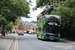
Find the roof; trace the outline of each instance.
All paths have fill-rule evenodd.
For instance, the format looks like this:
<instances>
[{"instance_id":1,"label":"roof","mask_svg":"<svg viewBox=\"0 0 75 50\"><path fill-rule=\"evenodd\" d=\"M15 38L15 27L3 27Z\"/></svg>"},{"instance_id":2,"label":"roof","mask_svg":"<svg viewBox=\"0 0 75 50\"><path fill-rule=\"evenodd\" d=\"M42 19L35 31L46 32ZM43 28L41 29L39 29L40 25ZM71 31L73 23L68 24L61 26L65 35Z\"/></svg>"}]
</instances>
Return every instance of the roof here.
<instances>
[{"instance_id":1,"label":"roof","mask_svg":"<svg viewBox=\"0 0 75 50\"><path fill-rule=\"evenodd\" d=\"M37 23L32 23L27 21L23 22L23 21L19 24L24 25L34 25L32 26L37 27Z\"/></svg>"},{"instance_id":2,"label":"roof","mask_svg":"<svg viewBox=\"0 0 75 50\"><path fill-rule=\"evenodd\" d=\"M42 14L40 14L36 17L42 17Z\"/></svg>"},{"instance_id":3,"label":"roof","mask_svg":"<svg viewBox=\"0 0 75 50\"><path fill-rule=\"evenodd\" d=\"M32 26L37 27L37 23L31 23L31 25L34 25Z\"/></svg>"}]
</instances>

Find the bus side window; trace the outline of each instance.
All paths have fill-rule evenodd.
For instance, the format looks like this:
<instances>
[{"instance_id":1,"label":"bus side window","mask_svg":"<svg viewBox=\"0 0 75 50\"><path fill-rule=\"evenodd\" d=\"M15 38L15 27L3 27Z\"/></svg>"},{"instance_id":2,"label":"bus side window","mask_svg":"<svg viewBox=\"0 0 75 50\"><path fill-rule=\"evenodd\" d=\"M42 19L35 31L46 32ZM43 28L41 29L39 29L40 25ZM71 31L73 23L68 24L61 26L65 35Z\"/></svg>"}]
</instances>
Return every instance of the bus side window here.
<instances>
[{"instance_id":1,"label":"bus side window","mask_svg":"<svg viewBox=\"0 0 75 50\"><path fill-rule=\"evenodd\" d=\"M39 32L41 32L41 28L39 28Z\"/></svg>"},{"instance_id":2,"label":"bus side window","mask_svg":"<svg viewBox=\"0 0 75 50\"><path fill-rule=\"evenodd\" d=\"M44 16L42 19L43 23L44 21Z\"/></svg>"}]
</instances>

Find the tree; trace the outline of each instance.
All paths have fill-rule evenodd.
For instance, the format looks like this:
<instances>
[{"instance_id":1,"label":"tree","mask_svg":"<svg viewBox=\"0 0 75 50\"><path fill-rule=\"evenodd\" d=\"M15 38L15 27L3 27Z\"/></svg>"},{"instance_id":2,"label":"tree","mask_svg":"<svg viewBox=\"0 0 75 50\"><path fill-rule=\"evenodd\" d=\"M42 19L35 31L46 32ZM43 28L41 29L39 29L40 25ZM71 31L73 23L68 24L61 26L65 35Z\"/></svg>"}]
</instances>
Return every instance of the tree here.
<instances>
[{"instance_id":1,"label":"tree","mask_svg":"<svg viewBox=\"0 0 75 50\"><path fill-rule=\"evenodd\" d=\"M36 8L42 7L41 8L45 7L44 12L43 10L42 14L51 14L51 11L55 10L52 8L57 6L55 4L55 3L59 3L61 1L66 1L64 0L36 0ZM33 10L35 9L34 7Z\"/></svg>"},{"instance_id":2,"label":"tree","mask_svg":"<svg viewBox=\"0 0 75 50\"><path fill-rule=\"evenodd\" d=\"M4 31L5 29L5 24L6 26L9 22L13 21L11 22L15 22L15 19L17 19L21 16L28 17L27 13L28 15L30 13L29 10L30 10L29 6L29 2L28 2L25 0L0 0L0 23L3 27L3 31L2 29L3 33L2 35L5 35Z\"/></svg>"},{"instance_id":3,"label":"tree","mask_svg":"<svg viewBox=\"0 0 75 50\"><path fill-rule=\"evenodd\" d=\"M31 21L31 23L37 23L37 21Z\"/></svg>"},{"instance_id":4,"label":"tree","mask_svg":"<svg viewBox=\"0 0 75 50\"><path fill-rule=\"evenodd\" d=\"M52 14L60 15L61 17L61 21L63 28L63 30L61 34L63 34L63 36L69 38L73 38L71 39L75 38L74 34L75 36L74 32L75 34L75 21L74 23L75 19L75 13L74 15L75 11L74 8L75 8L74 4L75 6L75 1L73 0L65 0L67 1L63 1L59 3L57 3L55 4L59 7L54 7L54 11L52 11Z\"/></svg>"},{"instance_id":5,"label":"tree","mask_svg":"<svg viewBox=\"0 0 75 50\"><path fill-rule=\"evenodd\" d=\"M75 5L75 0L61 0L59 1L59 0L55 0L55 1L54 0L37 0L37 6L36 7L40 7L45 5L48 5L50 1L50 3L53 2L54 6L53 6L53 11L51 11L51 14L54 14L54 15L60 15L61 16L61 22L63 27L63 33L61 33L67 35L66 37L68 36L68 37L75 38L74 34L75 35L74 33L75 33L74 29L75 30L75 22L74 21L75 21L75 15L74 14L75 14L75 10L74 10L75 7L74 5ZM49 12L49 11L46 11L46 12ZM44 11L45 12L45 11ZM50 13L49 14L50 14ZM65 33L66 32L66 33Z\"/></svg>"},{"instance_id":6,"label":"tree","mask_svg":"<svg viewBox=\"0 0 75 50\"><path fill-rule=\"evenodd\" d=\"M5 26L5 29L9 32L10 30L11 32L14 25L13 22L11 22Z\"/></svg>"},{"instance_id":7,"label":"tree","mask_svg":"<svg viewBox=\"0 0 75 50\"><path fill-rule=\"evenodd\" d=\"M51 14L51 11L53 11L53 7L55 6L54 3L55 2L59 0L36 0L36 8L42 7L41 8L45 7L44 12L43 10L42 14Z\"/></svg>"}]
</instances>

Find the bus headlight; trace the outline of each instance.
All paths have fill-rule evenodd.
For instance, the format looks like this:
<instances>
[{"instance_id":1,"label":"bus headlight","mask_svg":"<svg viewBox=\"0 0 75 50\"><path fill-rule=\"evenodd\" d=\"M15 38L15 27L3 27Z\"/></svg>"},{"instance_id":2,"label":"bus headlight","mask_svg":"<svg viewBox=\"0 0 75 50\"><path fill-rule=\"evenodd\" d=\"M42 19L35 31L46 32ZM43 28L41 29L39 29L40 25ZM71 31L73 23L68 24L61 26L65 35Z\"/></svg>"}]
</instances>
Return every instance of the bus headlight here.
<instances>
[{"instance_id":1,"label":"bus headlight","mask_svg":"<svg viewBox=\"0 0 75 50\"><path fill-rule=\"evenodd\" d=\"M46 33L43 34L46 35Z\"/></svg>"},{"instance_id":2,"label":"bus headlight","mask_svg":"<svg viewBox=\"0 0 75 50\"><path fill-rule=\"evenodd\" d=\"M57 35L60 36L60 34Z\"/></svg>"}]
</instances>

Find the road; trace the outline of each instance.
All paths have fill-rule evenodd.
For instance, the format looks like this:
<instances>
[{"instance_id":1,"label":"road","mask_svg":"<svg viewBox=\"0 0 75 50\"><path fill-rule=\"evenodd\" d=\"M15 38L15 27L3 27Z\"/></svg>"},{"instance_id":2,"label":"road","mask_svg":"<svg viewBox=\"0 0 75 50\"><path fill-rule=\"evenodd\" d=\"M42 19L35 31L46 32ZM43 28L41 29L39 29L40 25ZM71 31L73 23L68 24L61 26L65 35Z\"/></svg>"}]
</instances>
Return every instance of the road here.
<instances>
[{"instance_id":1,"label":"road","mask_svg":"<svg viewBox=\"0 0 75 50\"><path fill-rule=\"evenodd\" d=\"M19 35L19 36L16 34L12 34L10 35L9 35L5 37L0 37L0 50L7 50L5 49L10 50L75 50L75 45L70 45L72 44L65 43L62 41L55 42L50 40L45 41L39 40L36 38L36 35L32 35L26 34L23 36L24 35Z\"/></svg>"}]
</instances>

